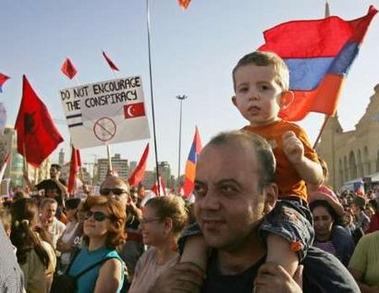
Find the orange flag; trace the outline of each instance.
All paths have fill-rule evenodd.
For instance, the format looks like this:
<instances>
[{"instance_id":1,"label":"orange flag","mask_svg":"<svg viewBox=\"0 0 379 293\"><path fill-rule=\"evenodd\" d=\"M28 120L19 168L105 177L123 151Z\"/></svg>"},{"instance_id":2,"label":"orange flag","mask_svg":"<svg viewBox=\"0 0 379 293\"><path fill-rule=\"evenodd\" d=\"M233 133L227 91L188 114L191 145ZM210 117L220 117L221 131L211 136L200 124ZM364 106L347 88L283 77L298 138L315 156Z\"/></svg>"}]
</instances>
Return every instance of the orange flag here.
<instances>
[{"instance_id":1,"label":"orange flag","mask_svg":"<svg viewBox=\"0 0 379 293\"><path fill-rule=\"evenodd\" d=\"M178 0L178 2L180 6L180 8L181 6L183 10L186 10L188 7L191 1L192 0Z\"/></svg>"}]
</instances>

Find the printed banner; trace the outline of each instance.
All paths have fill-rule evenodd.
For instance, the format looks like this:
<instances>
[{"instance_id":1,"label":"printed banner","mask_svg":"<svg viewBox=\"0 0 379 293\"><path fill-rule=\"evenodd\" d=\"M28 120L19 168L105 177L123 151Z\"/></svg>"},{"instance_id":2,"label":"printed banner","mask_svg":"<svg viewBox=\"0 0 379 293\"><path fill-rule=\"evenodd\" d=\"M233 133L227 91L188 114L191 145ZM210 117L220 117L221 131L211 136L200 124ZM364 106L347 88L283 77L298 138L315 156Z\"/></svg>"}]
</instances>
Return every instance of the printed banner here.
<instances>
[{"instance_id":1,"label":"printed banner","mask_svg":"<svg viewBox=\"0 0 379 293\"><path fill-rule=\"evenodd\" d=\"M63 108L74 147L78 149L150 138L148 119L146 115L141 77L139 76L134 76L89 84L61 90L60 93Z\"/></svg>"}]
</instances>

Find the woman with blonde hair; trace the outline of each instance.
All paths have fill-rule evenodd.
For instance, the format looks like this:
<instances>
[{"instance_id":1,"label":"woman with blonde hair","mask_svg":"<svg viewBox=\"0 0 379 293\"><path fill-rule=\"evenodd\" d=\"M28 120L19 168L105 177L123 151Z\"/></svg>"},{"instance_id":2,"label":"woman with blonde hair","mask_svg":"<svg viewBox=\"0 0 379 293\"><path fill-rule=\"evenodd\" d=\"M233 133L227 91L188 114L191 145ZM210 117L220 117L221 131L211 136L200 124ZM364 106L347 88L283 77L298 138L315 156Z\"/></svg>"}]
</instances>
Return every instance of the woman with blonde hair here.
<instances>
[{"instance_id":1,"label":"woman with blonde hair","mask_svg":"<svg viewBox=\"0 0 379 293\"><path fill-rule=\"evenodd\" d=\"M124 264L116 250L125 240L124 230L126 218L125 208L117 200L103 196L88 196L83 206L85 214L85 219L83 228L84 232L83 240L84 246L75 257L67 270L67 274L73 277L80 275L77 279L77 292L80 293L92 292L97 293L103 292L114 293L120 292L124 279ZM80 273L86 271L83 275Z\"/></svg>"},{"instance_id":2,"label":"woman with blonde hair","mask_svg":"<svg viewBox=\"0 0 379 293\"><path fill-rule=\"evenodd\" d=\"M137 264L129 293L144 293L149 291L157 278L165 271L178 262L179 256L177 249L177 241L183 229L187 224L188 217L184 202L179 196L165 196L150 199L146 204L144 208L143 217L140 223L144 244L151 247L142 255Z\"/></svg>"},{"instance_id":3,"label":"woman with blonde hair","mask_svg":"<svg viewBox=\"0 0 379 293\"><path fill-rule=\"evenodd\" d=\"M56 266L56 258L53 247L48 242L44 241L37 231L38 218L39 210L37 204L31 198L21 198L13 203L11 207L12 222L10 238L12 243L17 248L16 257L24 274L26 293L40 293L49 292L50 286ZM39 233L43 234L42 229Z\"/></svg>"}]
</instances>

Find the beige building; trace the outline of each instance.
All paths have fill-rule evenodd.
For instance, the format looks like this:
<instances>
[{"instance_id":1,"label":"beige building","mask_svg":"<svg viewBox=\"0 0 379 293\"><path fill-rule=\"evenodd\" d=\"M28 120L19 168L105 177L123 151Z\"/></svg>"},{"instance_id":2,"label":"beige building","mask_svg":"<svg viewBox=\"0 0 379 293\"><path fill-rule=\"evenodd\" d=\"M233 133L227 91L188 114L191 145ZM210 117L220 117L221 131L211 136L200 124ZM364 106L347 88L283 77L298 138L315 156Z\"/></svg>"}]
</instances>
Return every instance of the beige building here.
<instances>
[{"instance_id":1,"label":"beige building","mask_svg":"<svg viewBox=\"0 0 379 293\"><path fill-rule=\"evenodd\" d=\"M365 113L355 126L355 130L344 132L337 116L330 118L321 136L321 140L317 147L317 151L326 162L327 162L330 174L327 184L331 186L336 190L340 189L347 182L359 178L373 178L379 170L379 84L374 87L375 93L371 97Z\"/></svg>"}]
</instances>

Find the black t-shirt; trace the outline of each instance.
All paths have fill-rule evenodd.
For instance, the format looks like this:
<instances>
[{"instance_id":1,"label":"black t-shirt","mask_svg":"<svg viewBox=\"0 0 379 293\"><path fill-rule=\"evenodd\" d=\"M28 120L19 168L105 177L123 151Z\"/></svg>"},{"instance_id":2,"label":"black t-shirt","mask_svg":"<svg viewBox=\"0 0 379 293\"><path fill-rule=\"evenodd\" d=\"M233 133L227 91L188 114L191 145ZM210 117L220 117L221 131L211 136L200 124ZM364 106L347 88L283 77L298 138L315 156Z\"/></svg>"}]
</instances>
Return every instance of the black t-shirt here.
<instances>
[{"instance_id":1,"label":"black t-shirt","mask_svg":"<svg viewBox=\"0 0 379 293\"><path fill-rule=\"evenodd\" d=\"M353 293L360 292L359 288L352 276L339 260L331 254L314 247L310 247L307 255L304 260L303 283L303 292L313 293L324 292ZM222 275L218 272L216 259L218 254L212 253L210 260L209 259L206 276L202 290L203 293L228 293L232 292L245 293L249 293L253 292L253 282L257 274L259 268L265 261L265 257L263 257L244 272L238 275Z\"/></svg>"}]
</instances>

